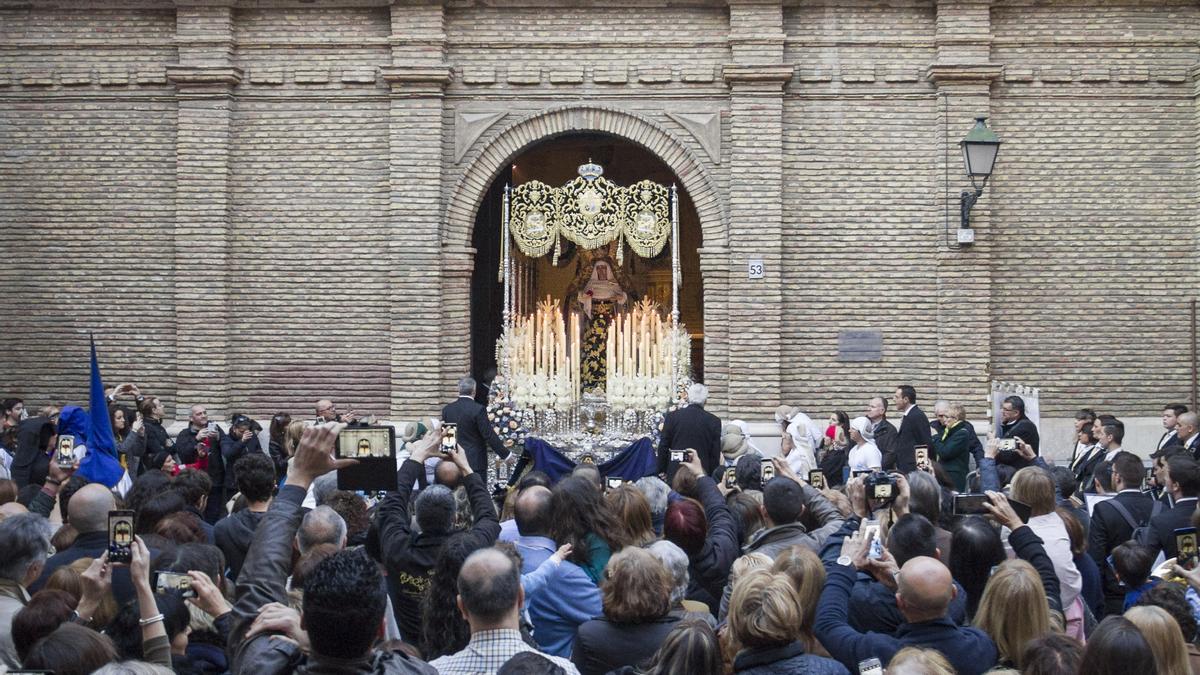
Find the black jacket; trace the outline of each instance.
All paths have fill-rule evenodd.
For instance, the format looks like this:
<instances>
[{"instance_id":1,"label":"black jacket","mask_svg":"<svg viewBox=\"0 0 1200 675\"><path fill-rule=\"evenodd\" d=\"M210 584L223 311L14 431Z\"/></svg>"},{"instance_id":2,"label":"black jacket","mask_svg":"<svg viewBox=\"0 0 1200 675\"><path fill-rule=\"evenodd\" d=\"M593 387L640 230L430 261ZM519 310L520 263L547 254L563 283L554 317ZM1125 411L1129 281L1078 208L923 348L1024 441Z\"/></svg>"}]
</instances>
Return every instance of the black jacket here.
<instances>
[{"instance_id":1,"label":"black jacket","mask_svg":"<svg viewBox=\"0 0 1200 675\"><path fill-rule=\"evenodd\" d=\"M226 487L226 466L222 458L220 450L222 441L225 437L225 433L217 426L218 437L212 443L209 450L207 472L215 489ZM175 450L181 462L185 464L195 463L199 459L197 432L189 425L177 434L175 442Z\"/></svg>"},{"instance_id":2,"label":"black jacket","mask_svg":"<svg viewBox=\"0 0 1200 675\"><path fill-rule=\"evenodd\" d=\"M261 453L262 451L257 434L252 434L249 440L236 439L230 435L223 434L220 439L220 448L219 457L220 461L225 468L223 472L223 486L228 490L236 489L235 477L232 468L240 458L251 453ZM212 459L210 455L210 467Z\"/></svg>"},{"instance_id":3,"label":"black jacket","mask_svg":"<svg viewBox=\"0 0 1200 675\"><path fill-rule=\"evenodd\" d=\"M16 430L17 445L11 466L11 479L15 481L20 489L30 484L42 485L47 477L50 459L46 449L51 436L56 435L56 427L48 417L34 417L21 422Z\"/></svg>"},{"instance_id":4,"label":"black jacket","mask_svg":"<svg viewBox=\"0 0 1200 675\"><path fill-rule=\"evenodd\" d=\"M494 505L480 473L473 473L465 477L462 483L467 492L474 516L474 525L467 532L415 532L409 510L410 495L418 473L424 471L424 465L409 459L402 464L398 474L398 488L380 503L376 517L379 550L394 590L394 610L401 633L407 641L419 645L422 633L421 598L429 583L438 554L444 543L452 536L473 537L479 549L494 544L501 530Z\"/></svg>"},{"instance_id":5,"label":"black jacket","mask_svg":"<svg viewBox=\"0 0 1200 675\"><path fill-rule=\"evenodd\" d=\"M231 581L235 581L242 567L246 555L253 540L255 533L265 514L260 512L253 512L246 508L218 521L213 529L216 544L224 554L229 571L228 576Z\"/></svg>"},{"instance_id":6,"label":"black jacket","mask_svg":"<svg viewBox=\"0 0 1200 675\"><path fill-rule=\"evenodd\" d=\"M79 534L72 545L50 557L45 563L42 574L28 589L32 594L42 588L54 571L84 558L98 558L108 549L109 537L107 530L98 532L88 532ZM131 579L128 566L114 566L112 572L112 592L119 606L137 598Z\"/></svg>"},{"instance_id":7,"label":"black jacket","mask_svg":"<svg viewBox=\"0 0 1200 675\"><path fill-rule=\"evenodd\" d=\"M275 638L278 634L265 632L248 639L246 635L261 607L269 602L289 603L285 583L291 571L292 542L300 524L303 511L301 504L307 492L302 488L285 485L276 496L256 533L237 584L237 600L232 610L234 625L228 640L228 653L232 655L232 674L266 675L335 673L346 674L409 674L436 675L436 670L424 663L401 652L372 651L358 660L324 659L316 654L305 656L295 645Z\"/></svg>"},{"instance_id":8,"label":"black jacket","mask_svg":"<svg viewBox=\"0 0 1200 675\"><path fill-rule=\"evenodd\" d=\"M886 418L877 423L874 429L874 441L881 453L881 458L893 457L892 463L894 464L895 445L898 433L896 427L889 421Z\"/></svg>"},{"instance_id":9,"label":"black jacket","mask_svg":"<svg viewBox=\"0 0 1200 675\"><path fill-rule=\"evenodd\" d=\"M707 537L699 554L690 558L688 598L706 603L715 617L718 612L720 599L727 581L731 565L740 554L736 520L712 479L706 476L697 481L698 498L704 506L708 527Z\"/></svg>"},{"instance_id":10,"label":"black jacket","mask_svg":"<svg viewBox=\"0 0 1200 675\"><path fill-rule=\"evenodd\" d=\"M657 473L667 473L671 450L693 449L697 452L706 475L711 475L721 463L721 423L719 418L708 412L700 405L693 404L666 414L659 444Z\"/></svg>"},{"instance_id":11,"label":"black jacket","mask_svg":"<svg viewBox=\"0 0 1200 675\"><path fill-rule=\"evenodd\" d=\"M1123 602L1124 590L1117 581L1109 564L1107 558L1114 548L1132 538L1133 528L1110 501L1120 502L1129 512L1138 526L1144 525L1149 521L1155 500L1150 495L1134 490L1120 492L1111 500L1097 503L1093 510L1089 538L1088 552L1100 570L1104 581L1106 607L1109 612L1121 612Z\"/></svg>"},{"instance_id":12,"label":"black jacket","mask_svg":"<svg viewBox=\"0 0 1200 675\"><path fill-rule=\"evenodd\" d=\"M1145 545L1152 549L1156 553L1162 550L1166 559L1177 557L1177 549L1174 531L1177 529L1191 527L1192 516L1195 512L1197 507L1197 498L1182 498L1172 508L1161 511L1150 519Z\"/></svg>"},{"instance_id":13,"label":"black jacket","mask_svg":"<svg viewBox=\"0 0 1200 675\"><path fill-rule=\"evenodd\" d=\"M1032 448L1035 455L1039 454L1040 441L1038 429L1034 423L1026 417L1023 416L1011 424L1003 424L1001 430L1001 438L1020 438ZM999 453L996 459L998 464L1006 464L1017 469L1032 465L1034 461L1024 459L1019 452L1014 451L1010 452L1006 451Z\"/></svg>"},{"instance_id":14,"label":"black jacket","mask_svg":"<svg viewBox=\"0 0 1200 675\"><path fill-rule=\"evenodd\" d=\"M144 417L143 421L145 433L145 457L148 462L147 469L161 469L168 455L176 455L174 443L165 429L161 421L148 417Z\"/></svg>"},{"instance_id":15,"label":"black jacket","mask_svg":"<svg viewBox=\"0 0 1200 675\"><path fill-rule=\"evenodd\" d=\"M452 403L445 406L442 411L442 422L457 424L456 436L458 444L466 451L469 464L473 471L483 476L487 476L487 449L490 448L501 459L508 457L509 453L496 433L487 417L486 408L469 397L462 396Z\"/></svg>"},{"instance_id":16,"label":"black jacket","mask_svg":"<svg viewBox=\"0 0 1200 675\"><path fill-rule=\"evenodd\" d=\"M884 455L882 464L885 470L897 469L906 474L916 469L915 452L915 446L922 445L928 447L932 445L931 427L928 418L920 408L914 405L903 417L894 444L892 457Z\"/></svg>"},{"instance_id":17,"label":"black jacket","mask_svg":"<svg viewBox=\"0 0 1200 675\"><path fill-rule=\"evenodd\" d=\"M603 675L624 666L636 666L656 653L666 637L679 621L679 617L669 614L656 620L637 624L619 624L602 617L585 622L578 627L571 658L581 675Z\"/></svg>"}]
</instances>

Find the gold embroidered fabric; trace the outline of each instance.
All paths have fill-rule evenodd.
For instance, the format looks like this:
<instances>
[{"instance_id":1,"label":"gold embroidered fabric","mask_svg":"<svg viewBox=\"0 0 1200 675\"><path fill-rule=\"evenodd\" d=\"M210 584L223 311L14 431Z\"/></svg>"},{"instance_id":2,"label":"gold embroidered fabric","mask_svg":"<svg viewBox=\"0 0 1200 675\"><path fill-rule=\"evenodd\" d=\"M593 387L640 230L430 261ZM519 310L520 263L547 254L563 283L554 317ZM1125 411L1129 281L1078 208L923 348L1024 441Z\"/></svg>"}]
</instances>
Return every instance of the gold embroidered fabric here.
<instances>
[{"instance_id":1,"label":"gold embroidered fabric","mask_svg":"<svg viewBox=\"0 0 1200 675\"><path fill-rule=\"evenodd\" d=\"M597 249L618 240L618 259L625 240L634 252L643 257L655 257L663 250L671 232L670 189L646 179L628 187L619 186L601 176L602 168L589 164L581 167L580 176L561 187L554 188L535 180L513 187L511 195L509 229L519 249L527 256L539 257L557 249L558 237L562 237L585 249Z\"/></svg>"}]
</instances>

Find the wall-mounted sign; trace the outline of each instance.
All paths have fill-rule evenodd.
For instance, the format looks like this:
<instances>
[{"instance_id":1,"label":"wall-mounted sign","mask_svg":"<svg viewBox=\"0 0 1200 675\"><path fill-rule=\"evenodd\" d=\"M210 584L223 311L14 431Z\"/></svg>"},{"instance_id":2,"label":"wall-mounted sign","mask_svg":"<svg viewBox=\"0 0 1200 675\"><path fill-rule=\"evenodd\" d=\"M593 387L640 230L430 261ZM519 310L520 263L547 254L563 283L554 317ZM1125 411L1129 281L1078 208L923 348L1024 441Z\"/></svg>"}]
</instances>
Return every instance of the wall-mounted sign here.
<instances>
[{"instance_id":1,"label":"wall-mounted sign","mask_svg":"<svg viewBox=\"0 0 1200 675\"><path fill-rule=\"evenodd\" d=\"M748 279L752 280L764 278L765 269L763 261L761 258L751 258L748 262Z\"/></svg>"},{"instance_id":2,"label":"wall-mounted sign","mask_svg":"<svg viewBox=\"0 0 1200 675\"><path fill-rule=\"evenodd\" d=\"M879 330L858 330L856 331L839 331L838 336L838 360L848 362L866 362L882 360L882 336Z\"/></svg>"}]
</instances>

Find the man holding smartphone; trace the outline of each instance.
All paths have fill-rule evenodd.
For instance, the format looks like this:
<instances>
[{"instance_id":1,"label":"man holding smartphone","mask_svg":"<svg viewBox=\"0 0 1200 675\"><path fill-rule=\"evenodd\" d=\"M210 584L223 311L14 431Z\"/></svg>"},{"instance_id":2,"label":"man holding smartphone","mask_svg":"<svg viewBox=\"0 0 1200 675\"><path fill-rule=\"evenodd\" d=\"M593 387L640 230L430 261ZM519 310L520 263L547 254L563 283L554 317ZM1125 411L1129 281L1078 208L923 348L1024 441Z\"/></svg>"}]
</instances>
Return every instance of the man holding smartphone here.
<instances>
[{"instance_id":1,"label":"man holding smartphone","mask_svg":"<svg viewBox=\"0 0 1200 675\"><path fill-rule=\"evenodd\" d=\"M456 444L465 451L471 469L482 476L487 477L487 452L489 448L499 457L511 463L515 462L516 458L503 443L496 433L487 417L486 408L475 401L476 383L474 377L466 376L459 380L457 400L445 406L442 411L442 419L444 423L456 425Z\"/></svg>"},{"instance_id":2,"label":"man holding smartphone","mask_svg":"<svg viewBox=\"0 0 1200 675\"><path fill-rule=\"evenodd\" d=\"M225 498L226 468L219 451L224 434L217 424L210 422L205 406L197 404L191 407L188 426L178 433L175 443L175 448L183 464L193 464L197 462L202 452L208 455L208 462L206 470L212 482L212 487L203 519L212 525L225 515Z\"/></svg>"}]
</instances>

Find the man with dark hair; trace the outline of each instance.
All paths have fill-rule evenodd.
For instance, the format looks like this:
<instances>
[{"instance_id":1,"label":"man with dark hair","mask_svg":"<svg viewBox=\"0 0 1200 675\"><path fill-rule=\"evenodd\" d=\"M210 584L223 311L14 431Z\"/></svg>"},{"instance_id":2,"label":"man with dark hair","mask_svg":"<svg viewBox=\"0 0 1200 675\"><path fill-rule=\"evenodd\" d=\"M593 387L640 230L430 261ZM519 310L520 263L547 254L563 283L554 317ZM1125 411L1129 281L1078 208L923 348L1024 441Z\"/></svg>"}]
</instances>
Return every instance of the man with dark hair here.
<instances>
[{"instance_id":1,"label":"man with dark hair","mask_svg":"<svg viewBox=\"0 0 1200 675\"><path fill-rule=\"evenodd\" d=\"M849 624L860 632L872 631L892 635L905 620L896 603L895 590L876 580L866 572L859 572L851 590L849 610ZM910 560L921 556L948 561L948 555L936 546L936 531L934 525L924 516L909 512L897 519L888 532L886 550L897 566L901 567ZM955 595L949 606L948 616L957 625L965 625L967 621L967 593L955 581Z\"/></svg>"},{"instance_id":2,"label":"man with dark hair","mask_svg":"<svg viewBox=\"0 0 1200 675\"><path fill-rule=\"evenodd\" d=\"M1167 470L1165 478L1165 489L1171 496L1174 506L1151 517L1143 544L1156 554L1161 550L1167 559L1177 557L1176 539L1174 533L1176 529L1190 527L1200 493L1200 464L1186 454L1180 453L1167 458Z\"/></svg>"},{"instance_id":3,"label":"man with dark hair","mask_svg":"<svg viewBox=\"0 0 1200 675\"><path fill-rule=\"evenodd\" d=\"M1001 416L1002 420L1000 438L1021 439L1032 448L1035 456L1039 453L1040 439L1037 427L1025 414L1025 403L1021 397L1013 395L1005 398L1001 406ZM1001 473L1001 481L1004 485L1017 470L1033 464L1032 459L1026 459L1018 450L1001 451L997 456L998 469Z\"/></svg>"},{"instance_id":4,"label":"man with dark hair","mask_svg":"<svg viewBox=\"0 0 1200 675\"><path fill-rule=\"evenodd\" d=\"M763 486L763 503L760 508L766 527L753 534L742 553L759 552L774 558L794 545L802 545L818 553L826 539L843 525L842 514L817 490L796 478L785 461L777 457L773 462L778 476L770 480ZM811 511L811 520L819 525L811 534L798 519L807 511Z\"/></svg>"},{"instance_id":5,"label":"man with dark hair","mask_svg":"<svg viewBox=\"0 0 1200 675\"><path fill-rule=\"evenodd\" d=\"M521 492L517 497L514 507L514 518L519 535L512 541L522 558L522 574L530 573L555 552L557 547L550 535L553 513L551 507L552 492L548 488L538 485L534 485Z\"/></svg>"},{"instance_id":6,"label":"man with dark hair","mask_svg":"<svg viewBox=\"0 0 1200 675\"><path fill-rule=\"evenodd\" d=\"M237 488L246 500L245 508L219 521L214 528L214 537L217 545L224 553L230 572L228 576L232 580L236 580L257 529L269 507L276 488L274 465L270 458L260 452L240 458L233 468Z\"/></svg>"},{"instance_id":7,"label":"man with dark hair","mask_svg":"<svg viewBox=\"0 0 1200 675\"><path fill-rule=\"evenodd\" d=\"M386 601L384 582L378 566L361 551L341 551L320 562L306 577L302 612L288 609L285 583L291 564L293 538L300 523L302 502L314 478L356 462L350 459L333 460L332 455L339 425L306 428L293 459L284 485L269 507L247 555L238 584L239 596L232 611L234 623L228 642L232 673L279 674L325 672L352 673L416 673L433 675L437 670L401 651L376 651L371 649L382 631ZM258 632L248 635L256 620L261 618ZM281 633L290 640L274 639Z\"/></svg>"},{"instance_id":8,"label":"man with dark hair","mask_svg":"<svg viewBox=\"0 0 1200 675\"><path fill-rule=\"evenodd\" d=\"M459 573L457 606L470 627L471 637L468 647L457 653L439 658L430 663L441 675L470 675L495 672L516 653L537 651L523 640L520 631L520 610L524 600L519 567L513 558L495 548L486 548L470 554ZM565 658L542 655L569 673L579 675L576 667Z\"/></svg>"},{"instance_id":9,"label":"man with dark hair","mask_svg":"<svg viewBox=\"0 0 1200 675\"><path fill-rule=\"evenodd\" d=\"M486 408L474 400L476 393L476 382L474 378L467 376L460 379L458 385L458 398L453 402L445 406L442 411L442 422L456 425L457 444L465 451L471 470L486 477L487 473L487 452L489 448L498 457L514 464L516 460L515 455L508 450L496 433L487 416Z\"/></svg>"},{"instance_id":10,"label":"man with dark hair","mask_svg":"<svg viewBox=\"0 0 1200 675\"><path fill-rule=\"evenodd\" d=\"M441 434L429 433L413 450L398 472L398 489L388 495L378 507L373 532L377 537L381 560L387 569L397 623L406 639L416 640L421 634L421 601L427 587L440 550L451 536L472 537L476 548L490 547L499 535L500 527L494 505L481 475L475 472L464 451L453 451L446 457L457 464L463 475L462 484L467 493L474 517L472 527L465 532L455 533L453 527L456 511L456 505L453 493L443 485L434 485L424 490L417 496L414 507L417 531L413 531L409 510L410 496L418 474L424 471L424 461L431 456L444 457L440 451Z\"/></svg>"},{"instance_id":11,"label":"man with dark hair","mask_svg":"<svg viewBox=\"0 0 1200 675\"><path fill-rule=\"evenodd\" d=\"M250 454L263 454L258 437L252 428L257 424L250 418L239 414L233 416L229 434L221 437L219 441L219 453L222 463L225 468L221 488L222 499L224 499L233 494L236 487L233 468L239 459Z\"/></svg>"},{"instance_id":12,"label":"man with dark hair","mask_svg":"<svg viewBox=\"0 0 1200 675\"><path fill-rule=\"evenodd\" d=\"M906 474L916 470L915 447L922 446L929 448L932 443L931 425L927 416L917 405L917 394L914 387L904 383L896 388L893 399L893 403L901 418L892 454L883 453L883 469L887 471L896 470Z\"/></svg>"},{"instance_id":13,"label":"man with dark hair","mask_svg":"<svg viewBox=\"0 0 1200 675\"><path fill-rule=\"evenodd\" d=\"M207 473L194 469L184 469L173 479L171 487L182 496L187 504L187 512L195 515L206 536L205 543L215 544L213 525L207 522L204 517L212 488L212 481Z\"/></svg>"},{"instance_id":14,"label":"man with dark hair","mask_svg":"<svg viewBox=\"0 0 1200 675\"><path fill-rule=\"evenodd\" d=\"M1103 450L1097 452L1089 461L1092 466L1091 478L1086 482L1087 486L1092 486L1096 473L1096 469L1101 462L1111 463L1118 453L1122 451L1121 445L1124 434L1124 424L1112 415L1099 415L1094 423L1095 436L1097 440L1097 447ZM1088 492L1094 492L1096 488L1092 487Z\"/></svg>"},{"instance_id":15,"label":"man with dark hair","mask_svg":"<svg viewBox=\"0 0 1200 675\"><path fill-rule=\"evenodd\" d=\"M1132 538L1135 529L1145 526L1153 514L1155 500L1140 490L1144 472L1141 460L1130 452L1120 452L1112 459L1110 472L1115 493L1112 499L1097 503L1093 510L1089 539L1088 553L1096 563L1104 578L1105 600L1105 613L1118 614L1123 612L1124 590L1117 581L1107 560L1109 555L1116 547Z\"/></svg>"},{"instance_id":16,"label":"man with dark hair","mask_svg":"<svg viewBox=\"0 0 1200 675\"><path fill-rule=\"evenodd\" d=\"M1177 432L1178 421L1178 417L1188 412L1188 406L1181 404L1169 404L1163 407L1161 418L1161 423L1165 430L1164 434L1161 436L1156 449L1159 451L1172 447L1182 447L1183 444Z\"/></svg>"}]
</instances>

